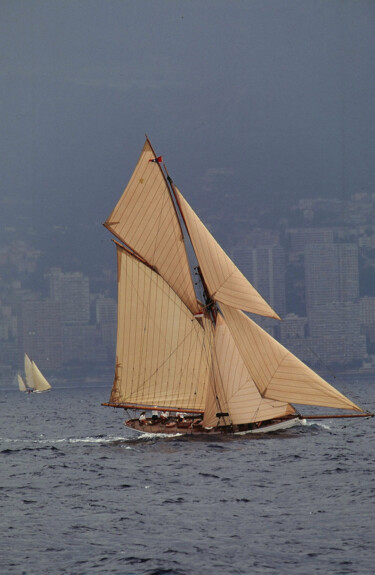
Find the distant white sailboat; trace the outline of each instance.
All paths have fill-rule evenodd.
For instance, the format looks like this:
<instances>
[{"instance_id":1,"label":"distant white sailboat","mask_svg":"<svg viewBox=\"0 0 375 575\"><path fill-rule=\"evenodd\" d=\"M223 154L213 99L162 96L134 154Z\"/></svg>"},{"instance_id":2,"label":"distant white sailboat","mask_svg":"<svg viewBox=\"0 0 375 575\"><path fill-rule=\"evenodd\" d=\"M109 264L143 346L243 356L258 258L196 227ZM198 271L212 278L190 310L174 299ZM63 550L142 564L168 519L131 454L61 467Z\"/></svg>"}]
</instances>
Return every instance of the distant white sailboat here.
<instances>
[{"instance_id":1,"label":"distant white sailboat","mask_svg":"<svg viewBox=\"0 0 375 575\"><path fill-rule=\"evenodd\" d=\"M32 392L39 393L51 390L51 386L45 377L41 372L37 366L34 361L31 360L27 354L25 354L24 362L25 376L26 381L24 381L21 375L18 375L18 382L20 391Z\"/></svg>"}]
</instances>

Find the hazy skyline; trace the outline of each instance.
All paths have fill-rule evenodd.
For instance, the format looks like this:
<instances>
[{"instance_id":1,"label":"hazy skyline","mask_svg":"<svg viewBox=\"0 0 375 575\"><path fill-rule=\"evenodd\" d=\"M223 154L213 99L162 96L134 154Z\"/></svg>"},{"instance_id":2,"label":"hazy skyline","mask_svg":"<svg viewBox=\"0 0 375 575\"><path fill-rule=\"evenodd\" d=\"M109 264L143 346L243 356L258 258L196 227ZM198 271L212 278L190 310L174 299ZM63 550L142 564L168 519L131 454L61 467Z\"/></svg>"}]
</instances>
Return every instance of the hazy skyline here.
<instances>
[{"instance_id":1,"label":"hazy skyline","mask_svg":"<svg viewBox=\"0 0 375 575\"><path fill-rule=\"evenodd\" d=\"M62 2L51 0L3 0L0 5L0 19L2 128L1 132L2 194L24 204L22 209L34 218L36 229L58 223L74 228L99 226L94 233L106 237L100 226L114 206L131 174L147 132L158 154L162 154L173 178L199 213L199 204L213 207L226 194L227 200L251 206L272 200L316 196L344 197L356 191L375 191L375 73L375 3L371 1L319 0L170 1L84 0Z\"/></svg>"}]
</instances>

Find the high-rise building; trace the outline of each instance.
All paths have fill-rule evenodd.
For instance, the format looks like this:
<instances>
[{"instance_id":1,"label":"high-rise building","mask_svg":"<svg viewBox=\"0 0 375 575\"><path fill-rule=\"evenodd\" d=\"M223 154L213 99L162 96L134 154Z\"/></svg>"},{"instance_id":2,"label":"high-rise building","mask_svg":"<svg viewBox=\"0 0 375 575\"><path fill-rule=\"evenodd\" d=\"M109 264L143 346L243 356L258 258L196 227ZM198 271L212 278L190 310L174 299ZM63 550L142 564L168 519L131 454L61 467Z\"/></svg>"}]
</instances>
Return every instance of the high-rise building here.
<instances>
[{"instance_id":1,"label":"high-rise building","mask_svg":"<svg viewBox=\"0 0 375 575\"><path fill-rule=\"evenodd\" d=\"M30 299L22 302L20 310L19 324L20 350L22 353L26 353L36 361L41 368L46 369L50 368L52 369L61 367L62 361L62 335L61 312L60 303L49 300Z\"/></svg>"},{"instance_id":2,"label":"high-rise building","mask_svg":"<svg viewBox=\"0 0 375 575\"><path fill-rule=\"evenodd\" d=\"M287 236L291 252L298 253L303 253L306 246L310 244L333 243L334 239L334 234L332 229L326 228L290 228L287 232Z\"/></svg>"},{"instance_id":3,"label":"high-rise building","mask_svg":"<svg viewBox=\"0 0 375 575\"><path fill-rule=\"evenodd\" d=\"M315 307L328 304L335 302L344 302L357 301L359 294L358 253L357 245L353 244L341 244L327 243L325 244L310 244L305 247L305 268L306 298L307 314L309 315Z\"/></svg>"},{"instance_id":4,"label":"high-rise building","mask_svg":"<svg viewBox=\"0 0 375 575\"><path fill-rule=\"evenodd\" d=\"M264 245L256 247L240 246L233 249L232 256L234 261L242 272L262 296L280 316L284 316L286 312L285 271L285 256L283 248L279 246Z\"/></svg>"},{"instance_id":5,"label":"high-rise building","mask_svg":"<svg viewBox=\"0 0 375 575\"><path fill-rule=\"evenodd\" d=\"M354 361L363 359L366 354L366 337L361 333L360 320L359 292L358 253L357 244L339 244L329 243L307 245L305 249L306 303L309 332L315 349L326 363L349 364Z\"/></svg>"},{"instance_id":6,"label":"high-rise building","mask_svg":"<svg viewBox=\"0 0 375 575\"><path fill-rule=\"evenodd\" d=\"M78 325L68 324L63 326L63 359L65 364L69 365L76 364L96 364L105 363L108 358L107 351L101 340L101 336L99 331L95 325Z\"/></svg>"},{"instance_id":7,"label":"high-rise building","mask_svg":"<svg viewBox=\"0 0 375 575\"><path fill-rule=\"evenodd\" d=\"M50 273L50 296L53 301L61 303L61 313L63 324L88 324L90 319L90 303L89 278L85 276L80 272L65 273L58 269L53 269Z\"/></svg>"},{"instance_id":8,"label":"high-rise building","mask_svg":"<svg viewBox=\"0 0 375 575\"><path fill-rule=\"evenodd\" d=\"M117 321L117 303L114 299L101 296L96 300L96 321L101 335L102 343L108 351L109 358L110 357L114 356L116 347Z\"/></svg>"}]
</instances>

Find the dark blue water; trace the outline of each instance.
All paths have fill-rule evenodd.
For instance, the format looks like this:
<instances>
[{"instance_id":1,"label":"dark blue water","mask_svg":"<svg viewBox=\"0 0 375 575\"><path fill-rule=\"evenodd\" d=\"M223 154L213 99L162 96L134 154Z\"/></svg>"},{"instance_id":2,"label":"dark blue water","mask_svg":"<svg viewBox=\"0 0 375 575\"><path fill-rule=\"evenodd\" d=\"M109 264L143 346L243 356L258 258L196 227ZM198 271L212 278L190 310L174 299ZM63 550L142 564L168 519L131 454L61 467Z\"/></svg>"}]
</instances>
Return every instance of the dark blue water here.
<instances>
[{"instance_id":1,"label":"dark blue water","mask_svg":"<svg viewBox=\"0 0 375 575\"><path fill-rule=\"evenodd\" d=\"M323 425L313 424L271 436L259 436L248 439L203 440L178 438L142 438L123 427L124 412L99 406L108 399L109 388L55 388L51 393L26 395L15 391L0 391L0 494L1 508L0 531L0 574L52 575L56 574L175 575L266 575L354 574L369 575L375 573L375 420L335 420ZM357 384L350 394L353 399L369 409L375 410L375 385Z\"/></svg>"}]
</instances>

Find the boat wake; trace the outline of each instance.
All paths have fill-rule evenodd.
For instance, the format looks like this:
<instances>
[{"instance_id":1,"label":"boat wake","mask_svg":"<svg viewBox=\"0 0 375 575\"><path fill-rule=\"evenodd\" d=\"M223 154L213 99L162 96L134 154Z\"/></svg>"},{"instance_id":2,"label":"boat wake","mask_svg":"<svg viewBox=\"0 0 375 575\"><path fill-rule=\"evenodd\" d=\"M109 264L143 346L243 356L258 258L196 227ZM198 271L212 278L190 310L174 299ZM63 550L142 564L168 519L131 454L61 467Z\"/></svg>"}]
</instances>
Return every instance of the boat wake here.
<instances>
[{"instance_id":1,"label":"boat wake","mask_svg":"<svg viewBox=\"0 0 375 575\"><path fill-rule=\"evenodd\" d=\"M107 444L119 442L126 442L131 439L121 436L105 436L100 436L77 437L54 438L48 438L42 437L34 439L16 438L0 438L1 443L10 443L30 445L45 445L68 444Z\"/></svg>"},{"instance_id":2,"label":"boat wake","mask_svg":"<svg viewBox=\"0 0 375 575\"><path fill-rule=\"evenodd\" d=\"M305 427L317 428L321 428L326 430L328 431L332 431L331 427L328 425L327 424L315 421L313 421L301 420L301 425L303 425Z\"/></svg>"}]
</instances>

